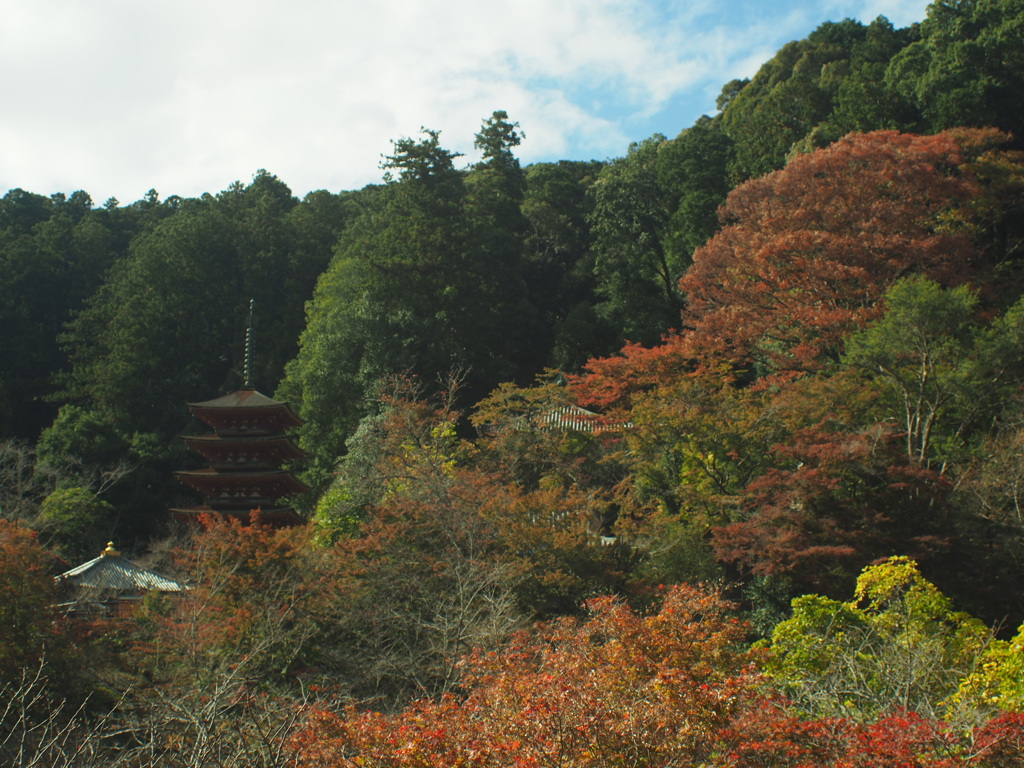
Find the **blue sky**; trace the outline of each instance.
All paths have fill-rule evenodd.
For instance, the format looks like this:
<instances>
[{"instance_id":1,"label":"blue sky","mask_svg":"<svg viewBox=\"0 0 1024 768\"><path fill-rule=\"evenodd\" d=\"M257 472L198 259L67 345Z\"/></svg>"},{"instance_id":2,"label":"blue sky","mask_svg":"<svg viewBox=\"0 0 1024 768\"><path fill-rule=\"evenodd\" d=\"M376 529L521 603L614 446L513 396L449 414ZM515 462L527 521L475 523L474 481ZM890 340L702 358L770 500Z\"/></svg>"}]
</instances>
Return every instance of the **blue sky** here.
<instances>
[{"instance_id":1,"label":"blue sky","mask_svg":"<svg viewBox=\"0 0 1024 768\"><path fill-rule=\"evenodd\" d=\"M523 163L561 159L605 159L623 155L629 144L659 133L674 135L711 111L723 83L750 75L784 43L804 37L823 22L852 18L867 22L883 14L899 28L924 19L929 0L445 0L176 0L167 4L134 0L0 0L0 195L17 186L43 195L85 189L98 205L112 196L128 204L155 187L162 196L216 193L235 181L248 182L261 167L279 176L300 196L314 189L354 189L380 180L379 160L396 137L416 135L421 126L442 131L442 144L472 157L472 139L483 118L502 108L519 123L527 138L518 152Z\"/></svg>"}]
</instances>

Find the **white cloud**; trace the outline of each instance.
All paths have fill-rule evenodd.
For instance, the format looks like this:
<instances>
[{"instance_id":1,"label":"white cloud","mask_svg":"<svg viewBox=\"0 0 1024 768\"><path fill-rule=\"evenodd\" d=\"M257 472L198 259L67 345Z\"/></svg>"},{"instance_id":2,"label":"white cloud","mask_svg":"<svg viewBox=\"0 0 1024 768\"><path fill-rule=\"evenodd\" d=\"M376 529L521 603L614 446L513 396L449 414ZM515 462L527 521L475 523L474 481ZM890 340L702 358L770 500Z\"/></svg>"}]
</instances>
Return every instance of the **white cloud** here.
<instances>
[{"instance_id":1,"label":"white cloud","mask_svg":"<svg viewBox=\"0 0 1024 768\"><path fill-rule=\"evenodd\" d=\"M897 28L908 26L924 19L927 7L933 0L833 0L843 11L843 15L859 19L865 23L869 23L879 16L885 16Z\"/></svg>"},{"instance_id":2,"label":"white cloud","mask_svg":"<svg viewBox=\"0 0 1024 768\"><path fill-rule=\"evenodd\" d=\"M163 195L215 192L263 167L278 175L300 195L314 188L351 189L380 179L379 157L390 150L390 139L416 134L421 126L440 129L445 146L468 153L480 121L495 109L506 109L528 135L520 154L525 162L562 157L607 157L622 154L637 130L673 102L689 98L689 120L713 107L713 95L730 78L750 74L778 48L780 35L802 36L826 18L840 18L852 6L872 14L923 5L924 0L846 0L832 16L807 19L808 0L780 5L733 0L743 11L708 0L454 0L441 3L413 0L180 0L170 4L131 0L0 0L0 92L4 113L0 128L0 192L16 185L41 193L85 188L99 203L111 194L128 203L155 186Z\"/></svg>"}]
</instances>

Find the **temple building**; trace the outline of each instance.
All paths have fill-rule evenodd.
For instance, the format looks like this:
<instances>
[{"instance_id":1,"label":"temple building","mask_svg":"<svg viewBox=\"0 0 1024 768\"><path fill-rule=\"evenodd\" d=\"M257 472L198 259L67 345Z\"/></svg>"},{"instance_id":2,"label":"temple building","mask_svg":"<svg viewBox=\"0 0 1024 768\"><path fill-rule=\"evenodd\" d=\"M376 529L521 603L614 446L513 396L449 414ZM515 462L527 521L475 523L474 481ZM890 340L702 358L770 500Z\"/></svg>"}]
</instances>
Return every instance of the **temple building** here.
<instances>
[{"instance_id":1,"label":"temple building","mask_svg":"<svg viewBox=\"0 0 1024 768\"><path fill-rule=\"evenodd\" d=\"M162 574L142 568L124 557L110 542L100 556L67 571L55 578L61 600L57 606L64 615L76 617L130 617L146 595L156 593L178 598L187 588L176 580Z\"/></svg>"},{"instance_id":2,"label":"temple building","mask_svg":"<svg viewBox=\"0 0 1024 768\"><path fill-rule=\"evenodd\" d=\"M176 472L177 478L204 496L204 502L196 506L171 510L178 519L194 520L204 513L234 517L248 523L252 513L258 509L262 522L273 525L300 524L301 518L291 506L281 503L282 498L307 492L310 488L282 467L285 462L304 457L303 453L285 433L288 429L300 426L302 422L286 403L274 400L249 387L216 399L188 404L192 414L213 429L213 433L184 437L187 446L210 463L206 469Z\"/></svg>"}]
</instances>

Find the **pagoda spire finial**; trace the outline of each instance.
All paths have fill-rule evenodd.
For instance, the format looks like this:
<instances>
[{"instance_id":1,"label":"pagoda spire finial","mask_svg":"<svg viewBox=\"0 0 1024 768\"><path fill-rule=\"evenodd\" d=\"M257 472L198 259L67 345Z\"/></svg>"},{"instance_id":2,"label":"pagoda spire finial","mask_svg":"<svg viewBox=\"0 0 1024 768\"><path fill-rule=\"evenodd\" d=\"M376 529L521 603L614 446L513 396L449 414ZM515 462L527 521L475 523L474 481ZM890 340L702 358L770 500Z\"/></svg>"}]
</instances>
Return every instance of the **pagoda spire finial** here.
<instances>
[{"instance_id":1,"label":"pagoda spire finial","mask_svg":"<svg viewBox=\"0 0 1024 768\"><path fill-rule=\"evenodd\" d=\"M249 312L245 340L244 367L244 388L249 389L253 388L252 379L252 363L254 347L254 322L255 300L251 298L249 304Z\"/></svg>"}]
</instances>

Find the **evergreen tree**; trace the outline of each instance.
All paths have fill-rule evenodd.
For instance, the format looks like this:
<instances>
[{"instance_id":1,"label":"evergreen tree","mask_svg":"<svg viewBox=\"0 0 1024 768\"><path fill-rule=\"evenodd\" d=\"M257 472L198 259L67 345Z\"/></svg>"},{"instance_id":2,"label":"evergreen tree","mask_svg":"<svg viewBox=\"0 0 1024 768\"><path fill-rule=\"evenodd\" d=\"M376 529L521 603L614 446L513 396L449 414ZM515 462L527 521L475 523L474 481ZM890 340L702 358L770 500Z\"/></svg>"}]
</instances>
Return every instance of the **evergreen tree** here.
<instances>
[{"instance_id":1,"label":"evergreen tree","mask_svg":"<svg viewBox=\"0 0 1024 768\"><path fill-rule=\"evenodd\" d=\"M442 388L452 371L464 374L466 400L478 398L502 381L521 376L534 358L528 343L534 315L526 299L522 255L525 222L520 211L524 185L523 173L512 152L521 136L504 112L495 112L476 138L484 158L466 174L455 167L456 154L441 146L438 131L424 130L421 139L402 138L394 142L394 153L383 162L389 178L379 208L365 212L344 236L308 310L308 320L296 359L291 363L280 395L300 404L305 424L301 443L313 456L313 480L325 479L343 453L346 440L364 415L373 410L378 383L395 373L416 376L430 392Z\"/></svg>"}]
</instances>

